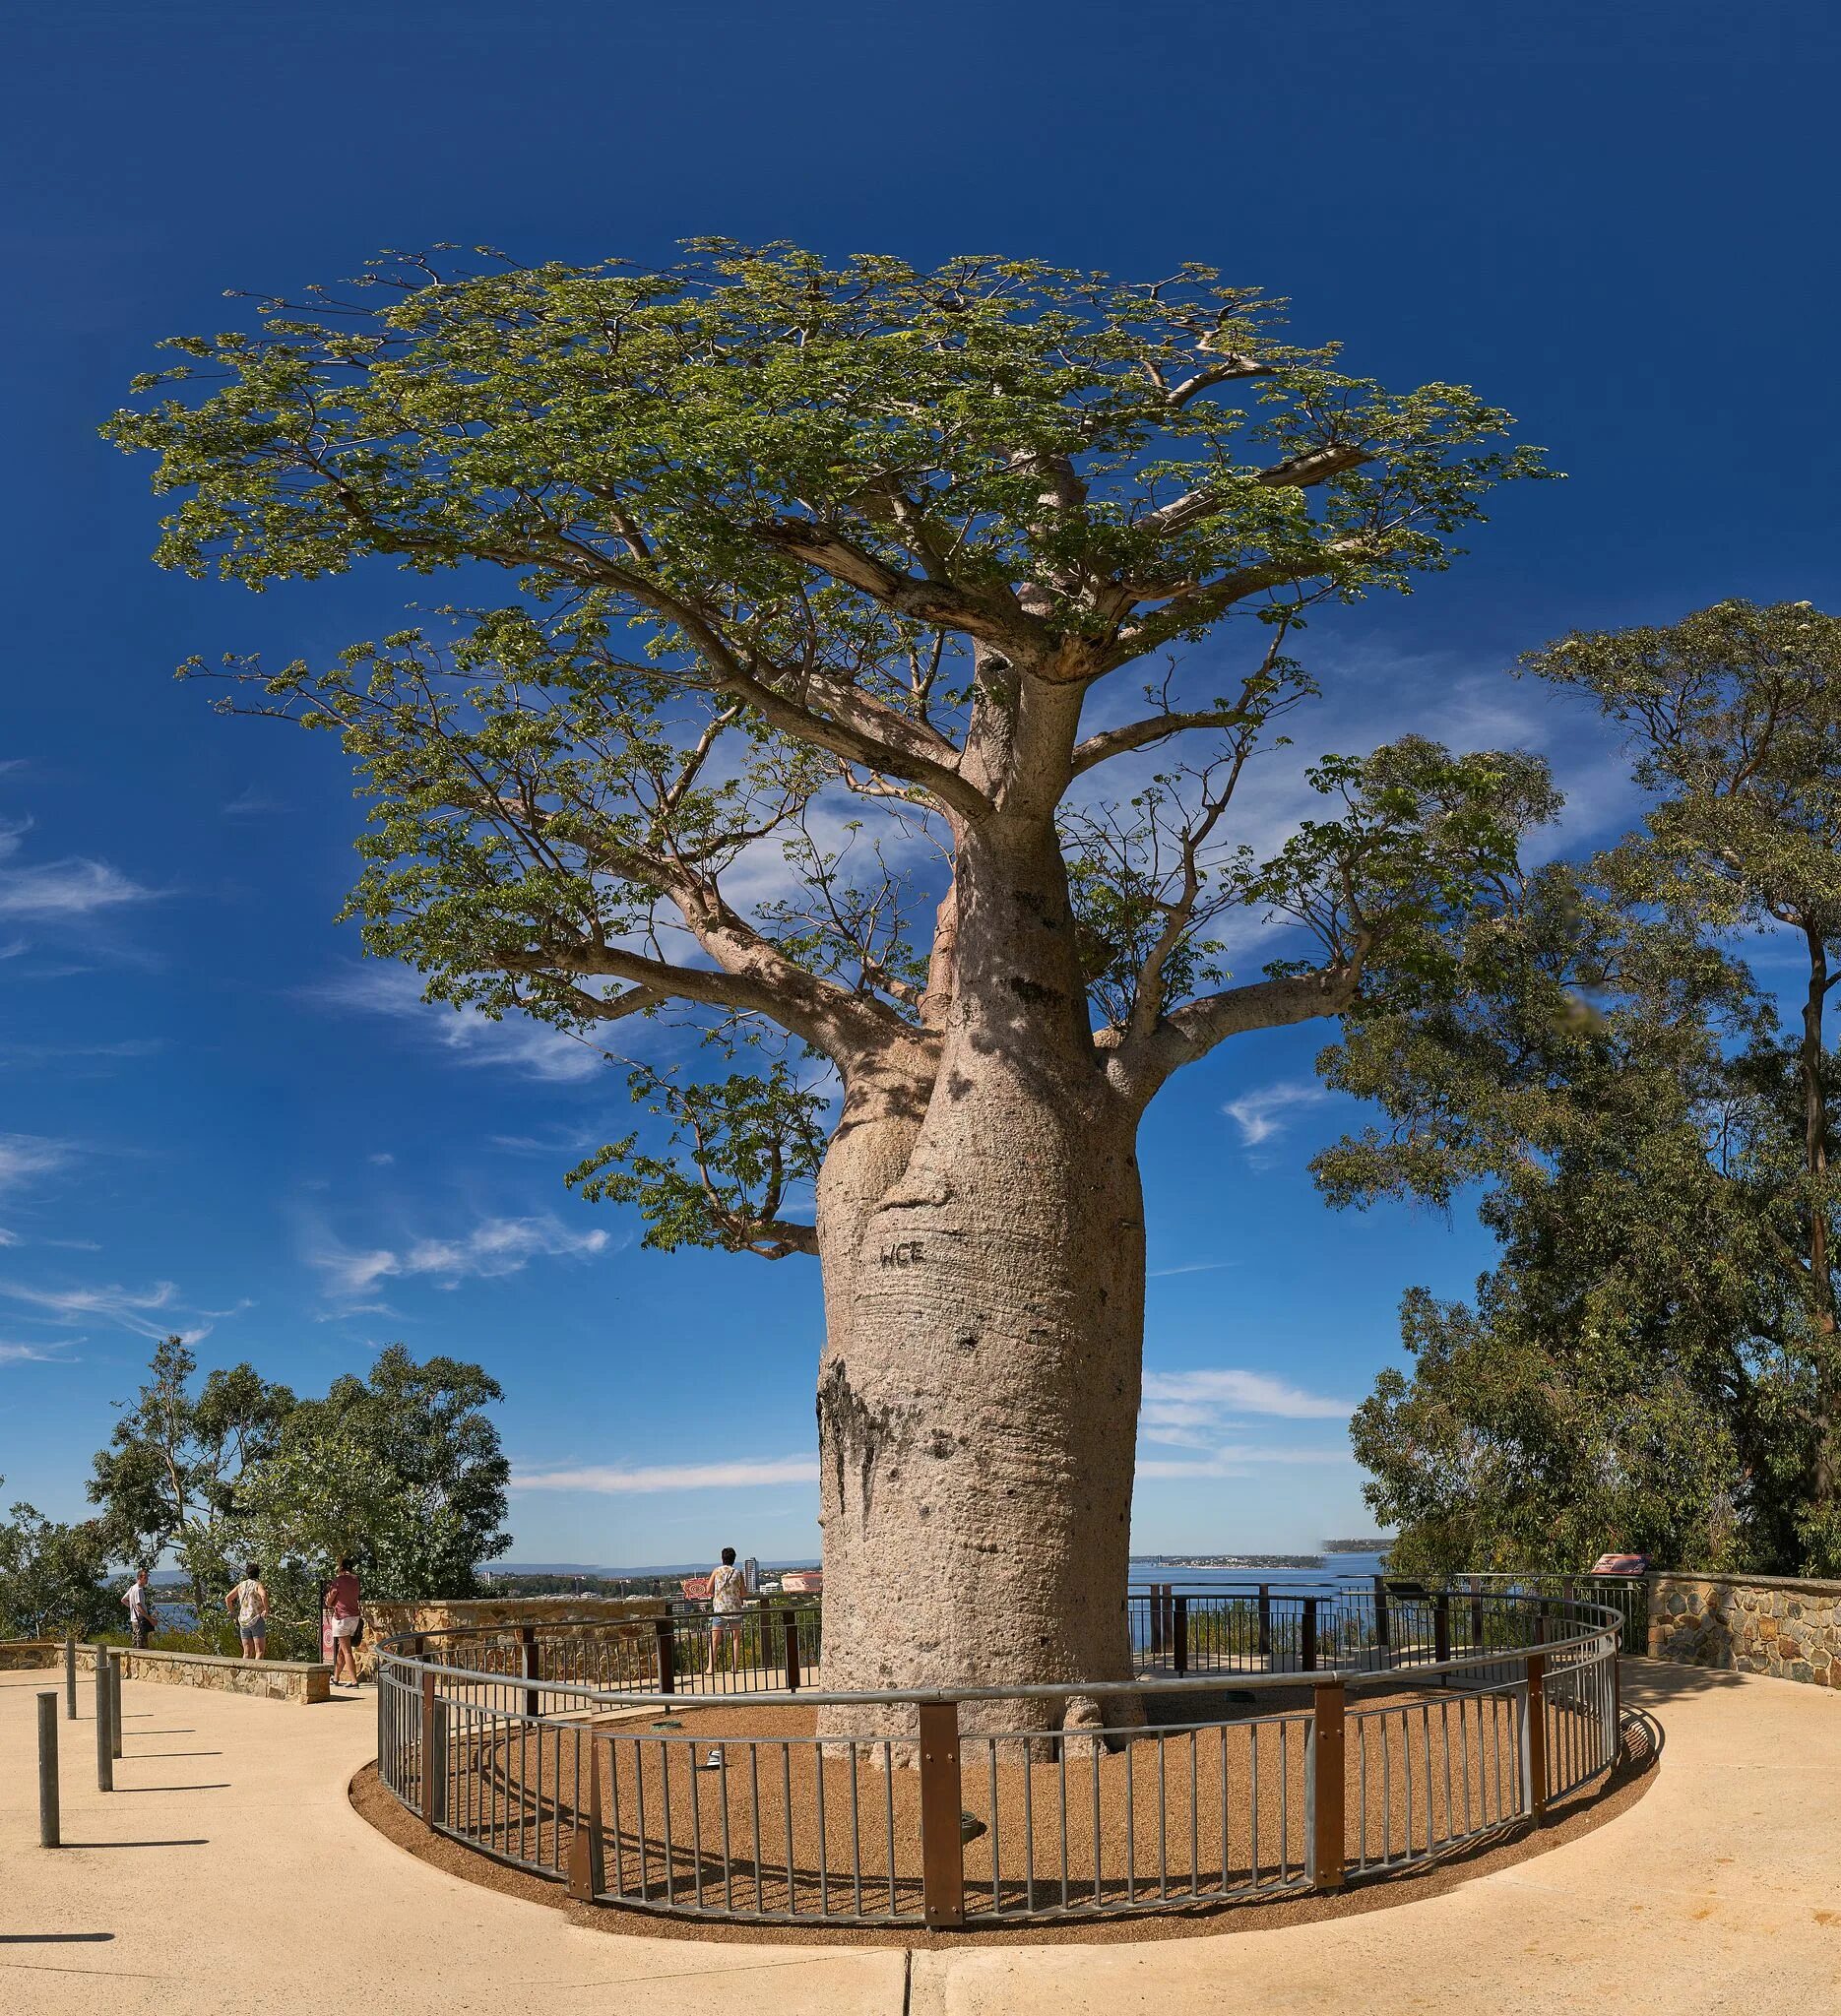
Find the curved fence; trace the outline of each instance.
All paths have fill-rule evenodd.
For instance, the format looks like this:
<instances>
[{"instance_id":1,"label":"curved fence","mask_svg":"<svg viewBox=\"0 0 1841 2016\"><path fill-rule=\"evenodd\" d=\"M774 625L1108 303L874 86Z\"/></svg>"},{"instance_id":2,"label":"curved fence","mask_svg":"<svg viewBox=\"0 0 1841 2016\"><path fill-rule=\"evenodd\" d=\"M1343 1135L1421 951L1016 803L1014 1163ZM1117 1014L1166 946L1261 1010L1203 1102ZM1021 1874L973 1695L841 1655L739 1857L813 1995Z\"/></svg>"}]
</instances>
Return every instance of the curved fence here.
<instances>
[{"instance_id":1,"label":"curved fence","mask_svg":"<svg viewBox=\"0 0 1841 2016\"><path fill-rule=\"evenodd\" d=\"M515 1866L565 1882L575 1897L684 1918L920 1927L1096 1917L1295 1894L1423 1864L1532 1822L1608 1772L1620 1749L1617 1653L1622 1619L1616 1606L1472 1583L1425 1594L1347 1588L1319 1596L1157 1586L1127 1599L1142 1676L1127 1683L827 1694L818 1607L765 1607L732 1624L701 1615L442 1632L379 1647L378 1769L389 1790L430 1829ZM1089 1700L1129 1696L1132 1727L962 1731L961 1703ZM859 1734L819 1736L815 1709L848 1703Z\"/></svg>"}]
</instances>

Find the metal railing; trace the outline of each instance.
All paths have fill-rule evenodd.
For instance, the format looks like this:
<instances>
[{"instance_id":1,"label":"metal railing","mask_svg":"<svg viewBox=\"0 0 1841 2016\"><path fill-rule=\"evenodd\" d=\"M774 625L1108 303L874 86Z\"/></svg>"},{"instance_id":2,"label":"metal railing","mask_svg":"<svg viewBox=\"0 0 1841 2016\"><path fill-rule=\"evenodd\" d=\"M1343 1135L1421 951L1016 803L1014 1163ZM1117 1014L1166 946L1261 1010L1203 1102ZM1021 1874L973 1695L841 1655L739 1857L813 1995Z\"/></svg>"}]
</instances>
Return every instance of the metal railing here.
<instances>
[{"instance_id":1,"label":"metal railing","mask_svg":"<svg viewBox=\"0 0 1841 2016\"><path fill-rule=\"evenodd\" d=\"M1416 1866L1531 1822L1610 1770L1619 1751L1616 1655L1623 1617L1616 1606L1470 1585L1398 1601L1388 1592L1269 1593L1263 1626L1258 1593L1157 1590L1127 1599L1141 1677L1102 1684L826 1693L817 1609L749 1611L739 1630L704 1615L446 1631L379 1647L378 1758L383 1783L429 1828L505 1862L567 1883L572 1896L668 1916L795 1923L927 1926L1099 1917L1292 1894ZM1126 1727L1058 1726L1073 1699L1110 1705ZM821 1733L811 1709L848 1708L854 1734ZM1013 1728L986 1730L993 1702L1018 1705ZM982 1704L977 1732L959 1727L965 1702Z\"/></svg>"}]
</instances>

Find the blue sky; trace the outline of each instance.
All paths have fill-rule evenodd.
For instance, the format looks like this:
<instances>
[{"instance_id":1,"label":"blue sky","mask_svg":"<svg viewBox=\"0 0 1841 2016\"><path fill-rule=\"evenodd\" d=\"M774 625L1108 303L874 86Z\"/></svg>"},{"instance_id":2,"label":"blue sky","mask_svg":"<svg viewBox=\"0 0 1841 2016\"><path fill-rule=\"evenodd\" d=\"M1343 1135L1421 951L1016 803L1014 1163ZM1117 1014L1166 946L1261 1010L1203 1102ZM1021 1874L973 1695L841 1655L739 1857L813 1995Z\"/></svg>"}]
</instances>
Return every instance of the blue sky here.
<instances>
[{"instance_id":1,"label":"blue sky","mask_svg":"<svg viewBox=\"0 0 1841 2016\"><path fill-rule=\"evenodd\" d=\"M207 1364L243 1358L311 1392L390 1339L478 1357L504 1382L517 1557L622 1563L703 1556L728 1540L770 1559L814 1549L811 1386L822 1320L813 1264L641 1252L630 1217L568 1196L561 1171L624 1125L619 1075L561 1038L420 1008L408 976L367 965L333 916L352 873L353 805L329 742L213 715L171 666L229 647L313 657L393 626L402 598L388 576L249 596L154 571L147 474L95 437L159 335L230 324L222 291L339 278L379 247L485 240L525 258L663 257L680 235L791 236L829 253L1019 251L1140 277L1195 257L1292 297L1301 342L1342 336L1351 366L1393 382L1467 381L1513 410L1570 479L1505 497L1469 558L1409 600L1339 611L1307 636L1325 700L1292 724L1301 754L1365 747L1402 730L1549 750L1573 800L1559 845L1588 846L1629 818L1616 752L1585 713L1503 674L1515 654L1569 626L1669 618L1726 594L1836 601L1830 443L1836 437L1833 15L1806 7L1322 5L1303 11L1037 4L665 9L550 4L132 8L69 2L5 30L13 117L5 137L9 479L0 493L10 657L0 750L0 1474L48 1512L76 1516L88 1464L156 1334L196 1331ZM1395 1304L1410 1283L1461 1293L1490 1255L1474 1227L1396 1209L1336 1218L1314 1199L1302 1163L1357 1114L1315 1091L1306 1030L1239 1040L1180 1080L1147 1121L1150 1402L1135 1532L1140 1547L1301 1546L1367 1527L1343 1423L1396 1345ZM1282 757L1260 774L1246 810L1253 837L1282 831L1299 798Z\"/></svg>"}]
</instances>

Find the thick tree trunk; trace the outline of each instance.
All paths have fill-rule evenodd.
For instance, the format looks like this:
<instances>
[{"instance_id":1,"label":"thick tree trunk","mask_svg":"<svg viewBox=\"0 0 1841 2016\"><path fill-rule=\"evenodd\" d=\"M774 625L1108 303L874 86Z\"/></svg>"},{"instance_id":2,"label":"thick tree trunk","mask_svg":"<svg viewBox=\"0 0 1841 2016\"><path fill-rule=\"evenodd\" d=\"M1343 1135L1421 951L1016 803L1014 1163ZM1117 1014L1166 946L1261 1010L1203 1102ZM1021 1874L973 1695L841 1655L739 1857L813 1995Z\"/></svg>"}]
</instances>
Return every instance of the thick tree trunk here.
<instances>
[{"instance_id":1,"label":"thick tree trunk","mask_svg":"<svg viewBox=\"0 0 1841 2016\"><path fill-rule=\"evenodd\" d=\"M1124 1602L1142 1338L1143 1228L1133 1110L1099 1069L1070 968L1059 854L1025 849L1023 875L1008 861L1001 884L961 857L960 985L922 1115L884 1106L841 1127L819 1189L819 1234L828 1318L818 1396L825 1579L824 1683L828 1689L981 1686L1129 1678ZM1061 1703L967 1704L966 1728L1043 1730L1063 1723ZM889 1730L889 1711L825 1713L825 1733ZM1077 1703L1073 1722L1129 1720L1129 1709Z\"/></svg>"}]
</instances>

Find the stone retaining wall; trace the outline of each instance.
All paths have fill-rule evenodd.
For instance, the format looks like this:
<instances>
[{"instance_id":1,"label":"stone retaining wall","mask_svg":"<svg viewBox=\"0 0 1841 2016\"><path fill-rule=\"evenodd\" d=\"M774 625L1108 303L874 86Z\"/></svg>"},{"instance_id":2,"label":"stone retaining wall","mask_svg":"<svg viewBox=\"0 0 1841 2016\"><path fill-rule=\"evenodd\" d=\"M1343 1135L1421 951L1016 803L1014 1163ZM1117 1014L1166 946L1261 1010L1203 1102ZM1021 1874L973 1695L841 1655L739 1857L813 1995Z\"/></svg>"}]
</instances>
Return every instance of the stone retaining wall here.
<instances>
[{"instance_id":1,"label":"stone retaining wall","mask_svg":"<svg viewBox=\"0 0 1841 2016\"><path fill-rule=\"evenodd\" d=\"M0 1641L0 1671L34 1670L54 1666L61 1658L61 1644L46 1640Z\"/></svg>"},{"instance_id":2,"label":"stone retaining wall","mask_svg":"<svg viewBox=\"0 0 1841 2016\"><path fill-rule=\"evenodd\" d=\"M377 1642L408 1633L473 1629L514 1640L520 1627L579 1620L606 1623L667 1614L669 1604L659 1598L630 1598L549 1596L414 1603L364 1603L364 1639L355 1652L360 1676L374 1676ZM553 1632L546 1642L556 1643Z\"/></svg>"},{"instance_id":3,"label":"stone retaining wall","mask_svg":"<svg viewBox=\"0 0 1841 2016\"><path fill-rule=\"evenodd\" d=\"M331 1699L331 1668L325 1664L252 1660L192 1653L110 1647L119 1658L124 1679L233 1693L305 1705L323 1703ZM95 1647L79 1644L76 1662L80 1672L94 1672ZM60 1645L52 1650L61 1659Z\"/></svg>"},{"instance_id":4,"label":"stone retaining wall","mask_svg":"<svg viewBox=\"0 0 1841 2016\"><path fill-rule=\"evenodd\" d=\"M1648 1650L1651 1657L1686 1664L1760 1673L1841 1689L1841 1582L1711 1575L1655 1574L1650 1577Z\"/></svg>"}]
</instances>

